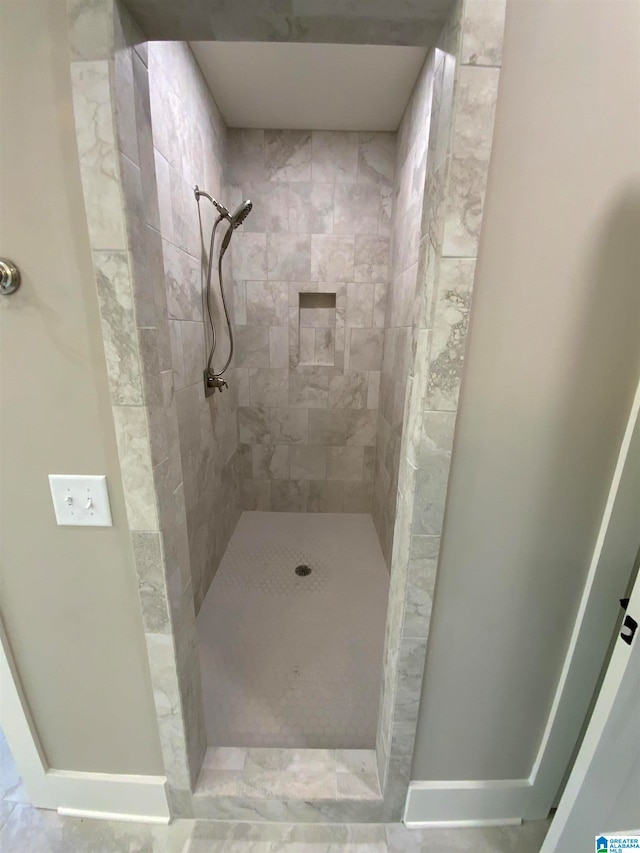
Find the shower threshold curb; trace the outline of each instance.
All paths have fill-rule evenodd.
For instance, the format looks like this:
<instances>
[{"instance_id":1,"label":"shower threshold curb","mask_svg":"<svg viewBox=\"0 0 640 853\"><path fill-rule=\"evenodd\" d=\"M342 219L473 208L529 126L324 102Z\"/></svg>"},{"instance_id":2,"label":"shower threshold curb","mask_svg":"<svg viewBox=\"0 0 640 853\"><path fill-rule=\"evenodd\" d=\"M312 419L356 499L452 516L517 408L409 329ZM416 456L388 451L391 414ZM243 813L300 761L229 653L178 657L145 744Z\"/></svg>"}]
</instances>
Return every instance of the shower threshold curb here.
<instances>
[{"instance_id":1,"label":"shower threshold curb","mask_svg":"<svg viewBox=\"0 0 640 853\"><path fill-rule=\"evenodd\" d=\"M376 750L279 749L271 748L208 748L193 798L194 817L212 819L247 818L278 821L291 817L303 822L344 821L374 822L379 819L383 804L376 764Z\"/></svg>"}]
</instances>

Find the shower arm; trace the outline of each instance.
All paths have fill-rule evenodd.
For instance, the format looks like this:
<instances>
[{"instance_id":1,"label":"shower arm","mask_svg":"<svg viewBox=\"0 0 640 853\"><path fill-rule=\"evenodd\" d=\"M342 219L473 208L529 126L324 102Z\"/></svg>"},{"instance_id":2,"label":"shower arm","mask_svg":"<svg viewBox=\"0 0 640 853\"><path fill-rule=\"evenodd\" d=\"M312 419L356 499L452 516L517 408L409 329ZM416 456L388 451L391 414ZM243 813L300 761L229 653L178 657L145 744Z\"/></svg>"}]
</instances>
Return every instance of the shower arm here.
<instances>
[{"instance_id":1,"label":"shower arm","mask_svg":"<svg viewBox=\"0 0 640 853\"><path fill-rule=\"evenodd\" d=\"M207 192L199 189L197 183L194 187L194 194L197 202L202 197L204 197L210 201L221 217L231 222L231 218L228 209Z\"/></svg>"}]
</instances>

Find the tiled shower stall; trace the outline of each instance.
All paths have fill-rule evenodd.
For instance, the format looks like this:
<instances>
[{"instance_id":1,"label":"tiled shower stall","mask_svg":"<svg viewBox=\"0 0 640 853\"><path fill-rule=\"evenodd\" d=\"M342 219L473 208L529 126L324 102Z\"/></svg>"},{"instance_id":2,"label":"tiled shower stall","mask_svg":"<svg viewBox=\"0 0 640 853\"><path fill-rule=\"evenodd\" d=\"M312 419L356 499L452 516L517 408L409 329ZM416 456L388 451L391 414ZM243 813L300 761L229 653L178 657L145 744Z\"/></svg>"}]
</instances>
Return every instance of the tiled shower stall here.
<instances>
[{"instance_id":1,"label":"tiled shower stall","mask_svg":"<svg viewBox=\"0 0 640 853\"><path fill-rule=\"evenodd\" d=\"M406 796L426 651L430 616L499 77L504 6L503 0L468 0L452 4L415 85L397 134L227 128L187 45L150 31L143 34L121 2L70 0L72 75L80 160L117 438L162 748L173 815L283 820L397 820ZM310 802L275 796L207 798L196 786L207 747L195 622L243 509L292 512L371 513L390 576L376 749L380 788L379 799L327 797ZM196 183L229 205L249 196L255 209L235 235L224 268L236 341L228 391L205 398L202 378L207 340L202 298L202 244L207 241L213 213L202 200L199 214L193 190ZM190 30L197 18L163 23L180 39L215 37Z\"/></svg>"}]
</instances>

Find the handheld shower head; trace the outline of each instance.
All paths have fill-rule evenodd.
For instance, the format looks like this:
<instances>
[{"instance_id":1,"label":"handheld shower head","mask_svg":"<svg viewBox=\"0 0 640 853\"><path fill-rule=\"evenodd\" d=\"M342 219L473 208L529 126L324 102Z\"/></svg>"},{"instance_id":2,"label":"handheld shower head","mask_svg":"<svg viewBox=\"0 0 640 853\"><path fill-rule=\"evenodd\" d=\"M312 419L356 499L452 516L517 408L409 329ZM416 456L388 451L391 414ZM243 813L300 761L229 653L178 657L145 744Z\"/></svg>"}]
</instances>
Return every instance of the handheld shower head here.
<instances>
[{"instance_id":1,"label":"handheld shower head","mask_svg":"<svg viewBox=\"0 0 640 853\"><path fill-rule=\"evenodd\" d=\"M233 231L239 227L244 221L252 210L253 205L250 200L244 200L238 207L230 217L228 217L230 225L226 232L221 245L220 252L222 257L226 251L229 245Z\"/></svg>"},{"instance_id":2,"label":"handheld shower head","mask_svg":"<svg viewBox=\"0 0 640 853\"><path fill-rule=\"evenodd\" d=\"M232 228L235 229L242 224L252 210L253 205L251 201L247 199L242 202L230 217L230 223Z\"/></svg>"}]
</instances>

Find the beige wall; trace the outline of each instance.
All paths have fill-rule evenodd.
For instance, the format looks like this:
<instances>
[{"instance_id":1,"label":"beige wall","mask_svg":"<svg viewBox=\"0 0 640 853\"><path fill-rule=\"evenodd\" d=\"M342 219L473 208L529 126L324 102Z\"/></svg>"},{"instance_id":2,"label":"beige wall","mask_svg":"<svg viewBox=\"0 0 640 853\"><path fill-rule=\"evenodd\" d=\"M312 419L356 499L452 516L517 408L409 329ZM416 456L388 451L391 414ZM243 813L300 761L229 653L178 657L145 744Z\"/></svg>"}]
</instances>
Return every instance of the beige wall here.
<instances>
[{"instance_id":1,"label":"beige wall","mask_svg":"<svg viewBox=\"0 0 640 853\"><path fill-rule=\"evenodd\" d=\"M640 5L636 2L565 2L561 0L511 0L508 7L503 67L468 350L412 777L416 779L480 779L521 778L529 775L558 677L639 372L640 96Z\"/></svg>"},{"instance_id":2,"label":"beige wall","mask_svg":"<svg viewBox=\"0 0 640 853\"><path fill-rule=\"evenodd\" d=\"M23 289L0 303L0 429L0 498L2 551L1 598L2 614L31 709L50 764L55 768L120 773L163 773L111 416L97 304L79 176L71 98L65 0L4 0L0 5L0 102L3 118L0 127L0 252L12 258L23 271ZM47 473L107 473L114 521L114 528L57 528L47 482Z\"/></svg>"}]
</instances>

